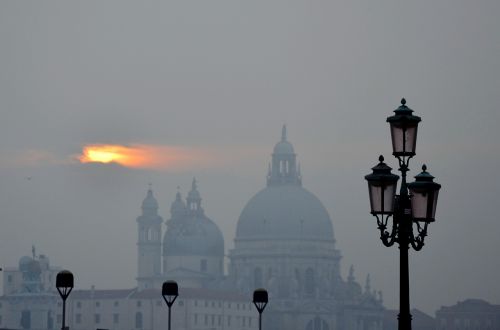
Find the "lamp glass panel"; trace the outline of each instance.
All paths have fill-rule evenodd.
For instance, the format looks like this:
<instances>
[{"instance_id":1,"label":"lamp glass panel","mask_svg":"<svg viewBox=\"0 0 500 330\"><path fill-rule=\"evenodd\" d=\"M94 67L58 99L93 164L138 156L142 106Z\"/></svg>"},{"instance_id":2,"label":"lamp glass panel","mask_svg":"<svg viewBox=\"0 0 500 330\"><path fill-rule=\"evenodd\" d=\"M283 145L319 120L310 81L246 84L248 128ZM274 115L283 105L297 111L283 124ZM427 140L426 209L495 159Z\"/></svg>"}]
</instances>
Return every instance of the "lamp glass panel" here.
<instances>
[{"instance_id":1,"label":"lamp glass panel","mask_svg":"<svg viewBox=\"0 0 500 330\"><path fill-rule=\"evenodd\" d=\"M393 148L393 153L398 153L402 155L414 155L416 148L417 128L418 126L414 125L405 127L391 123L391 136Z\"/></svg>"},{"instance_id":2,"label":"lamp glass panel","mask_svg":"<svg viewBox=\"0 0 500 330\"><path fill-rule=\"evenodd\" d=\"M412 211L412 215L415 220L423 221L428 220L433 220L434 217L433 214L435 211L435 207L427 203L432 203L435 199L435 193L431 192L432 193L417 191L412 191L411 202Z\"/></svg>"},{"instance_id":3,"label":"lamp glass panel","mask_svg":"<svg viewBox=\"0 0 500 330\"><path fill-rule=\"evenodd\" d=\"M393 213L394 205L394 199L396 187L396 183L384 186L369 184L369 192L370 200L371 212L377 214L389 214ZM383 206L382 203L382 194L383 196Z\"/></svg>"}]
</instances>

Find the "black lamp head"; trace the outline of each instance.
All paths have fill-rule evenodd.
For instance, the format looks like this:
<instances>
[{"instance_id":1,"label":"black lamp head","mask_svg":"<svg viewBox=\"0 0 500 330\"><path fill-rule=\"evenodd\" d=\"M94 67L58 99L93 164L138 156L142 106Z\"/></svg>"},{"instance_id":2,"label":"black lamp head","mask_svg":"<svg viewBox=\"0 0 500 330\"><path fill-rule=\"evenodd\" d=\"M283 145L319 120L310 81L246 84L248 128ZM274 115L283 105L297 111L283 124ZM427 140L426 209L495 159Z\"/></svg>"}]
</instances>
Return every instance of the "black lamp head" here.
<instances>
[{"instance_id":1,"label":"black lamp head","mask_svg":"<svg viewBox=\"0 0 500 330\"><path fill-rule=\"evenodd\" d=\"M170 280L165 282L164 282L162 286L162 295L164 299L168 306L170 308L178 296L178 284L174 281Z\"/></svg>"}]
</instances>

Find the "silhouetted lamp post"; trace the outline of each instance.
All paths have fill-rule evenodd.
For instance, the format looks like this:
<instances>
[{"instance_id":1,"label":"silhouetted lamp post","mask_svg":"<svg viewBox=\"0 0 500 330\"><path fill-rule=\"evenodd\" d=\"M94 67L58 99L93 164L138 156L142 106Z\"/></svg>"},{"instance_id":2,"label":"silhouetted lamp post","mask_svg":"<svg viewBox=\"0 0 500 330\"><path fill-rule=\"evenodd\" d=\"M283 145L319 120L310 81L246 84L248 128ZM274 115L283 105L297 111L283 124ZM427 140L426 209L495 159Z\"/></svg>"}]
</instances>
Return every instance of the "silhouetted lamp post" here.
<instances>
[{"instance_id":1,"label":"silhouetted lamp post","mask_svg":"<svg viewBox=\"0 0 500 330\"><path fill-rule=\"evenodd\" d=\"M173 304L178 296L178 284L174 281L167 281L163 283L162 288L162 295L168 307L168 330L172 329L171 328L171 308Z\"/></svg>"},{"instance_id":2,"label":"silhouetted lamp post","mask_svg":"<svg viewBox=\"0 0 500 330\"><path fill-rule=\"evenodd\" d=\"M256 289L253 294L253 302L259 313L259 330L263 329L262 328L262 313L266 306L268 302L268 292L264 289L260 288L262 289Z\"/></svg>"},{"instance_id":3,"label":"silhouetted lamp post","mask_svg":"<svg viewBox=\"0 0 500 330\"><path fill-rule=\"evenodd\" d=\"M58 273L56 277L56 287L63 301L62 324L62 330L66 330L65 319L65 310L66 300L68 297L74 286L74 278L71 272L67 270L63 270Z\"/></svg>"},{"instance_id":4,"label":"silhouetted lamp post","mask_svg":"<svg viewBox=\"0 0 500 330\"><path fill-rule=\"evenodd\" d=\"M390 125L393 150L393 154L398 160L402 180L398 196L396 192L398 176L391 173L391 168L385 164L383 156L379 156L379 163L372 168L373 172L365 177L368 182L371 214L376 217L381 240L386 247L398 243L400 251L400 311L398 317L398 330L410 330L412 317L410 312L408 251L410 246L417 251L421 250L424 245L424 241L429 223L435 221L435 215L438 193L441 185L432 181L434 177L428 173L425 165L422 166L422 172L415 177L415 182L406 184L406 175L409 170L409 161L415 154L418 123L422 120L417 116L412 115L413 110L406 106L406 100L402 99L400 107L395 110L395 114L387 119ZM392 216L392 222L388 221Z\"/></svg>"}]
</instances>

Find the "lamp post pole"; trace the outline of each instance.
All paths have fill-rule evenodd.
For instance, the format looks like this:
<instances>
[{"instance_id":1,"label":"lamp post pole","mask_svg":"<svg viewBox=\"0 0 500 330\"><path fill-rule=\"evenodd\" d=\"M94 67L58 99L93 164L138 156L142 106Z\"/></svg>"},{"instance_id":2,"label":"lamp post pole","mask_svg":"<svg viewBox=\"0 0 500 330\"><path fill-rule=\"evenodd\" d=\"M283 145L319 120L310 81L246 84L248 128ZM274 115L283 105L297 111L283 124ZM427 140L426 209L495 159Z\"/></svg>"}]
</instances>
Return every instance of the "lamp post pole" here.
<instances>
[{"instance_id":1,"label":"lamp post pole","mask_svg":"<svg viewBox=\"0 0 500 330\"><path fill-rule=\"evenodd\" d=\"M434 177L428 173L425 165L422 166L422 172L415 177L416 181L408 184L406 180L409 162L415 153L418 123L422 120L417 116L412 115L413 110L406 106L406 100L402 99L400 107L395 110L395 115L386 119L390 124L393 149L393 154L398 160L402 180L399 195L396 195L396 189L399 176L391 173L391 168L385 164L383 156L379 156L379 163L372 168L373 172L365 177L368 182L369 193L370 197L371 214L376 217L382 243L388 247L398 243L400 251L400 309L398 317L398 330L411 330L412 317L410 312L409 277L409 267L408 256L410 245L416 252L423 248L428 226L431 222L435 221L435 215L438 193L441 186L433 181Z\"/></svg>"},{"instance_id":2,"label":"lamp post pole","mask_svg":"<svg viewBox=\"0 0 500 330\"><path fill-rule=\"evenodd\" d=\"M162 295L168 307L168 330L172 329L171 328L171 308L173 304L178 296L178 284L174 281L167 281L163 283L162 288Z\"/></svg>"},{"instance_id":3,"label":"lamp post pole","mask_svg":"<svg viewBox=\"0 0 500 330\"><path fill-rule=\"evenodd\" d=\"M63 270L58 273L56 277L56 287L63 301L62 322L62 330L66 330L65 318L66 310L66 300L68 297L74 286L74 278L71 272L67 270Z\"/></svg>"}]
</instances>

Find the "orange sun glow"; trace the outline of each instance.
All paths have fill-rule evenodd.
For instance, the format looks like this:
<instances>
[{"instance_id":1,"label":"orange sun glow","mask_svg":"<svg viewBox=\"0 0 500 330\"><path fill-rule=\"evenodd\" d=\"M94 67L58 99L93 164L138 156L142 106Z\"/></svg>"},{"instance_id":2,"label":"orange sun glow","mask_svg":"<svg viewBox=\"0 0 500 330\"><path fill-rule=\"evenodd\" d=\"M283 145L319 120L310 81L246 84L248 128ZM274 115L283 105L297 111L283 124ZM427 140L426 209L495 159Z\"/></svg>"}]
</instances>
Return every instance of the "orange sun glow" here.
<instances>
[{"instance_id":1,"label":"orange sun glow","mask_svg":"<svg viewBox=\"0 0 500 330\"><path fill-rule=\"evenodd\" d=\"M206 164L211 162L211 157L206 151L178 147L150 145L132 145L128 146L104 144L93 144L84 146L81 155L78 156L78 160L82 163L116 163L123 166L133 168L168 169L177 169L195 164Z\"/></svg>"}]
</instances>

